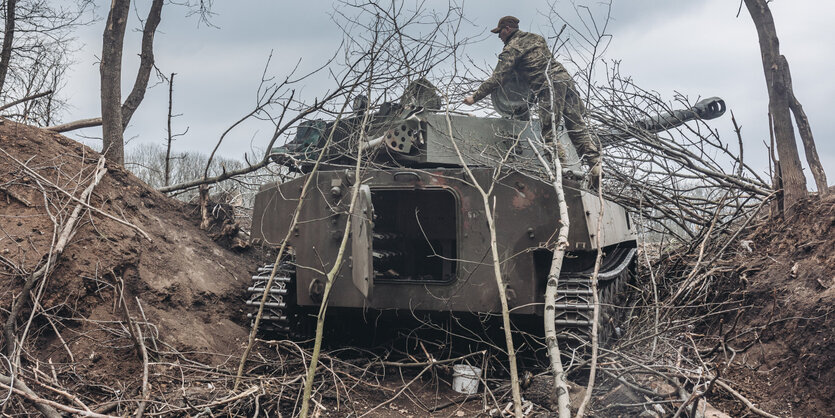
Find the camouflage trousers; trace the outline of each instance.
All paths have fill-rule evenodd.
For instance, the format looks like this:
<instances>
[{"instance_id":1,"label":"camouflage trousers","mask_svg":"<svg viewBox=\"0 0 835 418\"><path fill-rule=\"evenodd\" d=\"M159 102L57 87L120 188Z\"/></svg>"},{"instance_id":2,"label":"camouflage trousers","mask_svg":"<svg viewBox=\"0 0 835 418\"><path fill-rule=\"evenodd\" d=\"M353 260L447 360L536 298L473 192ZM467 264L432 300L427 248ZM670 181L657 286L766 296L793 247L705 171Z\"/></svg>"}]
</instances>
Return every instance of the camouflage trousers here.
<instances>
[{"instance_id":1,"label":"camouflage trousers","mask_svg":"<svg viewBox=\"0 0 835 418\"><path fill-rule=\"evenodd\" d=\"M600 161L600 154L597 146L591 137L583 116L585 109L582 101L569 75L555 75L552 79L554 97L552 109L551 90L548 85L542 87L538 96L538 114L542 129L542 135L546 143L555 143L555 127L559 125L560 118L564 119L565 128L582 161L592 167ZM560 153L561 160L564 160L563 152Z\"/></svg>"}]
</instances>

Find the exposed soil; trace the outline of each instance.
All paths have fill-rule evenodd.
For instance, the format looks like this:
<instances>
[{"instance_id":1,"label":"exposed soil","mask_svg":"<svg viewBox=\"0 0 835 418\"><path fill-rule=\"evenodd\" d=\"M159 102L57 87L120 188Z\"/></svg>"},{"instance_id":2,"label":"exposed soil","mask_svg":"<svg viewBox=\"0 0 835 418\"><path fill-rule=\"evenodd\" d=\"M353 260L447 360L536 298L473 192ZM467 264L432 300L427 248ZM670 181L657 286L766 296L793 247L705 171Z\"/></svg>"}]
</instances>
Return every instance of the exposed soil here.
<instances>
[{"instance_id":1,"label":"exposed soil","mask_svg":"<svg viewBox=\"0 0 835 418\"><path fill-rule=\"evenodd\" d=\"M251 255L234 252L218 244L196 225L196 215L184 204L155 191L118 165L107 163L107 173L94 190L89 205L134 225L148 234L149 240L132 228L96 213L85 214L49 277L41 303L45 311L68 319L57 325L66 346L44 318L36 316L33 348L26 360L69 364L72 353L77 371L92 383L107 386L134 374L142 366L132 348L103 342L116 340L125 330L117 323L125 318L125 310L119 301L120 289L124 283L124 298L132 318L154 324L159 340L208 364L222 364L239 352L250 328L242 310L244 291L255 263ZM78 196L89 183L99 157L98 153L63 136L20 124L4 121L0 129L0 184L0 253L2 257L0 291L5 322L11 301L21 290L25 274L33 271L46 260L53 238L54 223L50 218L50 213L62 222L76 204L52 184ZM22 325L32 309L28 302L17 325ZM31 174L21 164L36 172L52 185Z\"/></svg>"},{"instance_id":2,"label":"exposed soil","mask_svg":"<svg viewBox=\"0 0 835 418\"><path fill-rule=\"evenodd\" d=\"M731 314L724 318L725 333L736 338L728 344L740 351L726 376L737 390L768 412L781 416L835 416L835 295L835 195L831 194L825 199L811 198L798 204L793 215L782 221L767 220L742 239L732 264L739 266L720 286L730 299L740 299L739 305L745 307L738 320ZM746 409L737 402L722 404L732 416L742 416ZM719 325L713 324L712 330L718 333ZM728 332L737 320L735 331Z\"/></svg>"}]
</instances>

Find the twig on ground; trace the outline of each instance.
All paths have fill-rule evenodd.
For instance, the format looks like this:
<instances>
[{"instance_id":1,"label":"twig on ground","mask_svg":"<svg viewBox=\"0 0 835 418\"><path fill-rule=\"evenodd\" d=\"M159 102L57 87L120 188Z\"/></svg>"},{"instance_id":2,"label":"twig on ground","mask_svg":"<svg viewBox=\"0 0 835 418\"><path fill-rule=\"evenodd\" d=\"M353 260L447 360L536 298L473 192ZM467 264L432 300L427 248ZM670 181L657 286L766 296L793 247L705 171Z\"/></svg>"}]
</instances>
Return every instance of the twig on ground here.
<instances>
[{"instance_id":1,"label":"twig on ground","mask_svg":"<svg viewBox=\"0 0 835 418\"><path fill-rule=\"evenodd\" d=\"M142 398L139 404L135 416L139 418L143 416L149 397L149 384L148 380L149 370L149 366L148 355L141 327L134 321L132 321L133 325L135 328L141 351L141 356L143 367L142 387L141 392ZM140 304L138 297L136 297L137 304Z\"/></svg>"},{"instance_id":2,"label":"twig on ground","mask_svg":"<svg viewBox=\"0 0 835 418\"><path fill-rule=\"evenodd\" d=\"M39 412L49 418L62 418L62 416L57 410L79 415L84 417L103 418L119 418L114 416L100 414L93 412L77 409L46 399L40 397L32 391L22 382L15 378L14 387L9 386L11 383L11 378L0 374L0 387L12 390L19 395L34 403Z\"/></svg>"},{"instance_id":3,"label":"twig on ground","mask_svg":"<svg viewBox=\"0 0 835 418\"><path fill-rule=\"evenodd\" d=\"M28 277L20 294L13 302L9 315L4 326L4 334L6 338L6 350L10 358L15 359L16 340L14 336L15 330L15 322L21 308L29 297L31 291L37 281L41 278L41 285L34 300L33 306L21 338L21 343L25 340L30 326L39 307L39 303L44 291L45 279L53 268L56 260L62 253L75 231L75 225L79 218L82 206L87 205L86 201L107 171L104 158L100 156L93 179L78 199L71 194L59 188L63 192L78 202L65 224L57 231L57 221L55 227L57 239L47 255L45 263ZM37 175L36 173L21 163L22 167ZM0 148L2 152L14 159L13 157Z\"/></svg>"},{"instance_id":4,"label":"twig on ground","mask_svg":"<svg viewBox=\"0 0 835 418\"><path fill-rule=\"evenodd\" d=\"M392 402L400 396L403 392L409 388L409 386L419 379L424 373L432 368L432 364L426 367L417 375L395 394L395 395L384 402L372 408L361 415L360 414L360 418L364 417L383 406L387 405Z\"/></svg>"},{"instance_id":5,"label":"twig on ground","mask_svg":"<svg viewBox=\"0 0 835 418\"><path fill-rule=\"evenodd\" d=\"M758 408L749 400L730 386L721 380L716 380L716 384L724 389L736 398L745 404L746 407L753 412L761 416L769 418L778 418L778 417Z\"/></svg>"},{"instance_id":6,"label":"twig on ground","mask_svg":"<svg viewBox=\"0 0 835 418\"><path fill-rule=\"evenodd\" d=\"M44 388L54 392L64 397L77 405L82 408L86 411L92 412L88 406L80 400L77 396L70 393L64 390L57 388L51 386L37 380L34 380L35 383Z\"/></svg>"}]
</instances>

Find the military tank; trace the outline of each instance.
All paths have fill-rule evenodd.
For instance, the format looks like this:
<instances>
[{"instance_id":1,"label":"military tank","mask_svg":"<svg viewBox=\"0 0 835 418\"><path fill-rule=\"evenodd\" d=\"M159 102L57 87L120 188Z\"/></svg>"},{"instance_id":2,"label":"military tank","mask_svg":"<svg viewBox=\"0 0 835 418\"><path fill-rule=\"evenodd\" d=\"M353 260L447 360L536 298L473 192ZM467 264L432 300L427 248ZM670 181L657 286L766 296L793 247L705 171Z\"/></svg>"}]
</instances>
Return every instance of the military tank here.
<instances>
[{"instance_id":1,"label":"military tank","mask_svg":"<svg viewBox=\"0 0 835 418\"><path fill-rule=\"evenodd\" d=\"M272 151L273 159L299 173L293 180L264 184L255 198L251 238L254 244L278 247L289 231L290 255L279 266L262 315L262 328L292 337L303 318L315 313L323 297L325 275L337 256L348 216L354 216L348 247L329 297L329 307L360 310L468 313L500 313L501 308L492 267L489 231L482 199L462 167L466 164L482 187L494 183L494 213L502 271L510 307L514 316L543 317L546 280L559 221L554 187L537 175L538 160L528 140L541 144L538 120L528 120L521 95L493 94L494 107L503 117L483 117L439 111L440 102L424 79L397 103L384 103L372 114L363 114L367 101L361 97L355 101L355 114L337 121L312 120L301 123L293 141ZM565 132L560 131L557 138L565 150L564 185L570 223L567 252L559 281L556 322L558 329L589 335L593 311L591 279L598 248L604 249L598 289L602 306L616 306L634 269L637 248L634 226L626 209L610 201L599 201ZM725 112L724 101L711 97L688 109L659 115L636 124L644 131L661 131L697 118L712 119ZM247 306L256 313L273 266L267 263L252 278ZM607 132L600 135L602 143L613 143L630 135L626 132ZM364 147L361 179L353 177L358 147ZM318 170L310 171L324 144L329 143ZM353 188L360 188L353 214L348 212ZM309 191L302 201L302 186L309 176L314 176ZM299 220L290 232L292 217L301 199ZM598 222L602 222L602 239L596 237ZM455 140L462 157L451 147ZM602 322L611 321L606 310Z\"/></svg>"}]
</instances>

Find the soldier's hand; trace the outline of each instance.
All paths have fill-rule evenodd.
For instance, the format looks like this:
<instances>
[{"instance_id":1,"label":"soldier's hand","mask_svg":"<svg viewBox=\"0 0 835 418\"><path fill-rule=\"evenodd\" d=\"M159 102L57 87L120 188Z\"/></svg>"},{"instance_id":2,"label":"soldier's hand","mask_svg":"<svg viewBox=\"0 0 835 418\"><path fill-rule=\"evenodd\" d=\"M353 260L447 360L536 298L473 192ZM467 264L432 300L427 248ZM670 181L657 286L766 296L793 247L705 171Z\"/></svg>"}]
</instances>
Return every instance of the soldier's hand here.
<instances>
[{"instance_id":1,"label":"soldier's hand","mask_svg":"<svg viewBox=\"0 0 835 418\"><path fill-rule=\"evenodd\" d=\"M463 103L469 105L473 105L475 102L473 96L466 96L463 101Z\"/></svg>"}]
</instances>

